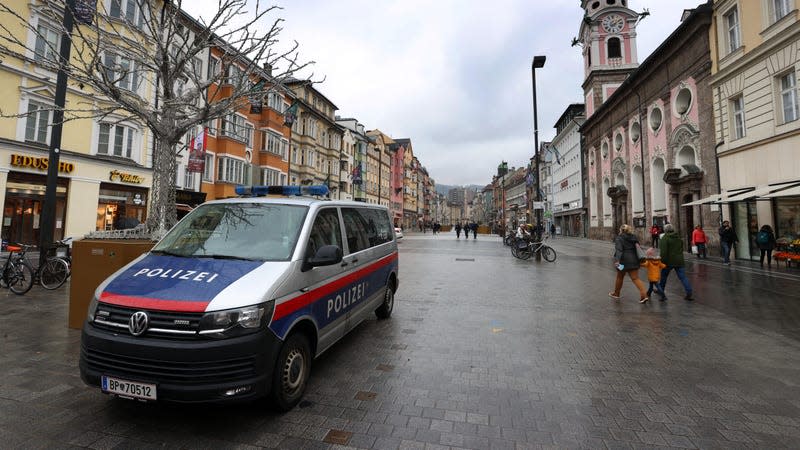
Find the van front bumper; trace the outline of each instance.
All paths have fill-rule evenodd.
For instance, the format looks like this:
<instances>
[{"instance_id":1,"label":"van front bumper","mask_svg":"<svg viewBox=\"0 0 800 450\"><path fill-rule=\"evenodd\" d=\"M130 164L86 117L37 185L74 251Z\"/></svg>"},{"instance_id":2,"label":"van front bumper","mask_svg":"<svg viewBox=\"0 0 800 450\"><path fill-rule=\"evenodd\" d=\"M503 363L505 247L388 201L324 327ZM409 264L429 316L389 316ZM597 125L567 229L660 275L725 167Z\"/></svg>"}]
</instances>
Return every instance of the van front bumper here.
<instances>
[{"instance_id":1,"label":"van front bumper","mask_svg":"<svg viewBox=\"0 0 800 450\"><path fill-rule=\"evenodd\" d=\"M98 329L87 322L83 326L79 367L82 380L88 385L100 387L102 375L129 381L156 384L157 401L181 403L223 403L255 399L269 393L274 365L282 342L267 328L256 333L225 339L209 340L173 340L132 336Z\"/></svg>"}]
</instances>

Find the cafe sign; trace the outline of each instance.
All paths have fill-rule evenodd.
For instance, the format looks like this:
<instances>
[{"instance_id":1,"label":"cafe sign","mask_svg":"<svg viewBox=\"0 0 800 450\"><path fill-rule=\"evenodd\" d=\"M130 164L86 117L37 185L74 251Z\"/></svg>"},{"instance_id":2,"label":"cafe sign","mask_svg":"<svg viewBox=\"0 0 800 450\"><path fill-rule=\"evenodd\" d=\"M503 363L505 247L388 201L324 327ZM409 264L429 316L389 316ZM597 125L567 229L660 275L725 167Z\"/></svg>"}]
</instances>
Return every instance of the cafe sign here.
<instances>
[{"instance_id":1,"label":"cafe sign","mask_svg":"<svg viewBox=\"0 0 800 450\"><path fill-rule=\"evenodd\" d=\"M12 154L10 164L15 167L30 168L42 171L47 171L49 164L49 158L45 157L36 157ZM59 172L68 173L72 173L76 167L73 163L65 162L59 162Z\"/></svg>"},{"instance_id":2,"label":"cafe sign","mask_svg":"<svg viewBox=\"0 0 800 450\"><path fill-rule=\"evenodd\" d=\"M112 181L117 181L129 183L140 184L144 181L144 177L132 174L121 172L117 170L110 171L109 180Z\"/></svg>"}]
</instances>

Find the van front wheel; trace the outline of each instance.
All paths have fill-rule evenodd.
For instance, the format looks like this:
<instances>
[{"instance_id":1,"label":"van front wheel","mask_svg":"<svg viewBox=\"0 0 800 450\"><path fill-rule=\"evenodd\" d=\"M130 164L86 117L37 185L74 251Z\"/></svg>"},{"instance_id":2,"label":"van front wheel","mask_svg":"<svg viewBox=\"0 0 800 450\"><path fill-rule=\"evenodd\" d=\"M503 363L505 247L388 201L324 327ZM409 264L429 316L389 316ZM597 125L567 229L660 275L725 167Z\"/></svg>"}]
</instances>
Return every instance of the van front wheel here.
<instances>
[{"instance_id":1,"label":"van front wheel","mask_svg":"<svg viewBox=\"0 0 800 450\"><path fill-rule=\"evenodd\" d=\"M386 319L390 317L392 313L393 309L394 299L394 291L392 283L388 283L385 290L384 298L382 303L375 311L376 316L380 319Z\"/></svg>"},{"instance_id":2,"label":"van front wheel","mask_svg":"<svg viewBox=\"0 0 800 450\"><path fill-rule=\"evenodd\" d=\"M271 395L274 404L281 411L288 411L298 404L304 394L310 373L312 359L310 345L307 337L301 333L294 333L284 343L279 354L273 377Z\"/></svg>"}]
</instances>

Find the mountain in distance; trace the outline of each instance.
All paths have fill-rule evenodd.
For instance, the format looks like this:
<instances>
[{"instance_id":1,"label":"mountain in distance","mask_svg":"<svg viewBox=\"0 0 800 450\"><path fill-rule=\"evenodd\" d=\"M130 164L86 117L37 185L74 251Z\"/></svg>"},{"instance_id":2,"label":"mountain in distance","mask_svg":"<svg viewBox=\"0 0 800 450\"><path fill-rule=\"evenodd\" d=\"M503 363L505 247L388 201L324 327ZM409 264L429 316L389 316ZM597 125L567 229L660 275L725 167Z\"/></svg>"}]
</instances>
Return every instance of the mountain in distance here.
<instances>
[{"instance_id":1,"label":"mountain in distance","mask_svg":"<svg viewBox=\"0 0 800 450\"><path fill-rule=\"evenodd\" d=\"M455 188L465 188L477 191L483 190L484 185L477 185L473 184L464 186L456 185L452 185L436 184L436 192L443 195L447 195L449 190Z\"/></svg>"}]
</instances>

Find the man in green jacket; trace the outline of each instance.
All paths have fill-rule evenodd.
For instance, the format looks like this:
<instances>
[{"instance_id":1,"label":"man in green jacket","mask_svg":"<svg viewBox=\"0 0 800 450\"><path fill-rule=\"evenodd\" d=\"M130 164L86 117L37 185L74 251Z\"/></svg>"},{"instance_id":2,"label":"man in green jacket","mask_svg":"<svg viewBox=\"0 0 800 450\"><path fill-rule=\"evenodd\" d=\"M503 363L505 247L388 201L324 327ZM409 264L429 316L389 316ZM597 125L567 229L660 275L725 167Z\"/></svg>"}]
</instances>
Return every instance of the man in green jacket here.
<instances>
[{"instance_id":1,"label":"man in green jacket","mask_svg":"<svg viewBox=\"0 0 800 450\"><path fill-rule=\"evenodd\" d=\"M688 301L693 301L692 288L685 274L684 268L685 264L683 252L683 243L676 233L672 224L666 224L664 228L665 232L659 243L660 256L662 261L667 267L661 270L660 290L664 292L665 285L670 271L674 269L685 290L686 294L684 298ZM661 301L666 300L666 296L662 296Z\"/></svg>"}]
</instances>

